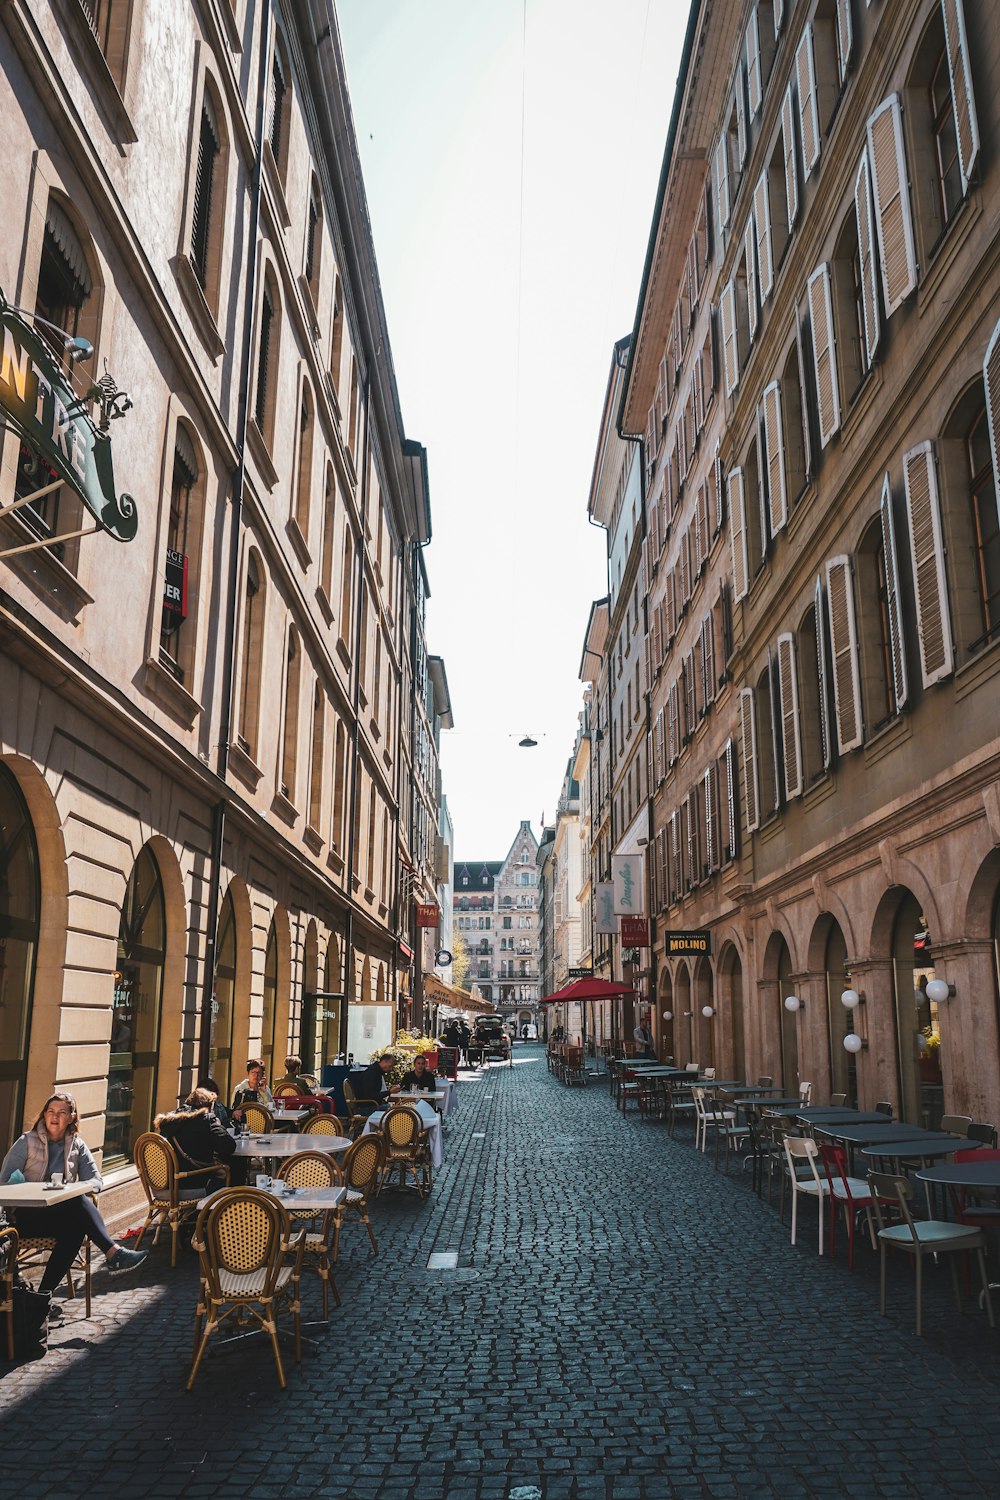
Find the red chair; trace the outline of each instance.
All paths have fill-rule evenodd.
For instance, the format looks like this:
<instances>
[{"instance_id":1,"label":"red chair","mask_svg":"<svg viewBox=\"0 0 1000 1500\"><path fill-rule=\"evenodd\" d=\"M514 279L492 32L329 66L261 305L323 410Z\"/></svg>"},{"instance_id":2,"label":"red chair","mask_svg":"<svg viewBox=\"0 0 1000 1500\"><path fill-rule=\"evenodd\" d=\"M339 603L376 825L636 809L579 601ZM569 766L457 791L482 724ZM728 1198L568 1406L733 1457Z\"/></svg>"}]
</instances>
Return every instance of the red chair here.
<instances>
[{"instance_id":1,"label":"red chair","mask_svg":"<svg viewBox=\"0 0 1000 1500\"><path fill-rule=\"evenodd\" d=\"M986 1229L1000 1225L1000 1206L996 1203L979 1203L974 1196L970 1199L970 1190L962 1187L948 1187L954 1211L959 1222L963 1224ZM968 1161L1000 1160L1000 1149L977 1149L955 1152L953 1159L956 1164Z\"/></svg>"},{"instance_id":2,"label":"red chair","mask_svg":"<svg viewBox=\"0 0 1000 1500\"><path fill-rule=\"evenodd\" d=\"M872 1192L866 1181L848 1175L847 1151L842 1147L826 1143L818 1147L829 1185L830 1255L835 1255L836 1209L838 1204L843 1207L849 1235L848 1268L853 1270L855 1225L858 1213L864 1211L873 1249L877 1248L872 1212Z\"/></svg>"}]
</instances>

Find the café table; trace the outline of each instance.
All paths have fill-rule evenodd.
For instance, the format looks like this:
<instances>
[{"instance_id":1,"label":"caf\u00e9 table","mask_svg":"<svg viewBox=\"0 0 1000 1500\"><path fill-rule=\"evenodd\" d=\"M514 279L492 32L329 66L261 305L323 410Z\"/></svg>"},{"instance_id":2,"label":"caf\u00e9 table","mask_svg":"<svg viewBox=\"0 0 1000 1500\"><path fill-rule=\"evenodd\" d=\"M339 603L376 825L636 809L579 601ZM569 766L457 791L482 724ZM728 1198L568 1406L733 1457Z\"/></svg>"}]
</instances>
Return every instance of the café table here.
<instances>
[{"instance_id":1,"label":"caf\u00e9 table","mask_svg":"<svg viewBox=\"0 0 1000 1500\"><path fill-rule=\"evenodd\" d=\"M259 1189L281 1203L291 1212L305 1212L324 1213L336 1208L344 1199L346 1189L341 1186L317 1187L302 1187L280 1193L275 1191L273 1185ZM204 1208L216 1194L209 1194L198 1201L198 1209Z\"/></svg>"},{"instance_id":2,"label":"caf\u00e9 table","mask_svg":"<svg viewBox=\"0 0 1000 1500\"><path fill-rule=\"evenodd\" d=\"M805 1120L816 1116L847 1117L855 1119L862 1113L866 1119L881 1119L891 1124L899 1122L894 1121L892 1115L879 1111L863 1111L855 1106L836 1106L829 1104L802 1106L795 1114Z\"/></svg>"},{"instance_id":3,"label":"caf\u00e9 table","mask_svg":"<svg viewBox=\"0 0 1000 1500\"><path fill-rule=\"evenodd\" d=\"M270 1112L275 1125L288 1126L301 1123L310 1113L309 1109L301 1108L292 1109L276 1108Z\"/></svg>"},{"instance_id":4,"label":"caf\u00e9 table","mask_svg":"<svg viewBox=\"0 0 1000 1500\"><path fill-rule=\"evenodd\" d=\"M7 1183L0 1186L0 1206L13 1209L22 1208L47 1208L64 1201L100 1191L100 1185L94 1181L78 1181L64 1184L62 1188L52 1188L48 1182Z\"/></svg>"},{"instance_id":5,"label":"caf\u00e9 table","mask_svg":"<svg viewBox=\"0 0 1000 1500\"><path fill-rule=\"evenodd\" d=\"M434 1109L423 1101L419 1101L414 1106L428 1132L432 1167L436 1169L440 1167L443 1160L443 1153L441 1119ZM362 1135L366 1135L377 1131L383 1117L383 1111L376 1111L368 1117Z\"/></svg>"},{"instance_id":6,"label":"caf\u00e9 table","mask_svg":"<svg viewBox=\"0 0 1000 1500\"><path fill-rule=\"evenodd\" d=\"M924 1167L915 1173L917 1179L923 1181L930 1203L930 1196L938 1186L991 1190L995 1193L1000 1192L1000 1158L990 1157L984 1160L977 1160L975 1155L966 1160L949 1162L931 1167ZM991 1291L997 1287L997 1283L991 1283ZM975 1149L973 1143L969 1142L970 1149Z\"/></svg>"},{"instance_id":7,"label":"caf\u00e9 table","mask_svg":"<svg viewBox=\"0 0 1000 1500\"><path fill-rule=\"evenodd\" d=\"M799 1110L794 1112L796 1120L803 1124L820 1129L825 1134L833 1134L841 1125L845 1127L864 1127L878 1128L882 1130L903 1128L910 1129L893 1120L890 1116L873 1111L842 1111L838 1110L820 1111L815 1110L805 1111Z\"/></svg>"},{"instance_id":8,"label":"caf\u00e9 table","mask_svg":"<svg viewBox=\"0 0 1000 1500\"><path fill-rule=\"evenodd\" d=\"M874 1161L879 1159L890 1160L895 1164L905 1160L929 1160L936 1156L946 1156L962 1150L976 1150L976 1144L969 1141L967 1137L958 1137L945 1132L912 1131L907 1135L896 1136L888 1140L881 1138L861 1148L861 1154Z\"/></svg>"},{"instance_id":9,"label":"caf\u00e9 table","mask_svg":"<svg viewBox=\"0 0 1000 1500\"><path fill-rule=\"evenodd\" d=\"M240 1157L265 1157L270 1159L294 1155L307 1150L317 1150L333 1154L344 1151L352 1144L349 1138L326 1134L276 1133L266 1135L244 1134L237 1137L235 1156Z\"/></svg>"},{"instance_id":10,"label":"caf\u00e9 table","mask_svg":"<svg viewBox=\"0 0 1000 1500\"><path fill-rule=\"evenodd\" d=\"M447 1091L441 1090L431 1091L423 1090L408 1092L401 1092L395 1097L398 1102L404 1102L408 1104L414 1104L423 1101L429 1103L437 1109L438 1113L443 1115L446 1111L444 1107L447 1101Z\"/></svg>"},{"instance_id":11,"label":"caf\u00e9 table","mask_svg":"<svg viewBox=\"0 0 1000 1500\"><path fill-rule=\"evenodd\" d=\"M752 1107L762 1108L769 1117L785 1117L794 1110L794 1106L799 1102L799 1096L775 1097L771 1094L762 1094L757 1089L750 1092L732 1091L737 1108Z\"/></svg>"}]
</instances>

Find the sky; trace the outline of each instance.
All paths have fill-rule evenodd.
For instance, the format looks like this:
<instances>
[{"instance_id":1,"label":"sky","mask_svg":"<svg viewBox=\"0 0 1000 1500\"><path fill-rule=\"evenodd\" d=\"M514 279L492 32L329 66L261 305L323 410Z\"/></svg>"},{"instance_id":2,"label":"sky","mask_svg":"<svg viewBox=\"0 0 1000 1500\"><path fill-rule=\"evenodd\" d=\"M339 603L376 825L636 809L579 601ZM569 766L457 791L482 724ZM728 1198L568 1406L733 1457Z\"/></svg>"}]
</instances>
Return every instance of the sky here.
<instances>
[{"instance_id":1,"label":"sky","mask_svg":"<svg viewBox=\"0 0 1000 1500\"><path fill-rule=\"evenodd\" d=\"M606 534L588 522L587 501L614 342L633 327L687 15L689 0L336 0L405 433L427 447L433 538L429 551L428 647L445 662L456 728L442 733L441 765L459 859L503 859L523 818L540 834L543 818L553 820L584 699L579 669L591 603L607 593ZM517 746L526 733L539 742L532 750Z\"/></svg>"}]
</instances>

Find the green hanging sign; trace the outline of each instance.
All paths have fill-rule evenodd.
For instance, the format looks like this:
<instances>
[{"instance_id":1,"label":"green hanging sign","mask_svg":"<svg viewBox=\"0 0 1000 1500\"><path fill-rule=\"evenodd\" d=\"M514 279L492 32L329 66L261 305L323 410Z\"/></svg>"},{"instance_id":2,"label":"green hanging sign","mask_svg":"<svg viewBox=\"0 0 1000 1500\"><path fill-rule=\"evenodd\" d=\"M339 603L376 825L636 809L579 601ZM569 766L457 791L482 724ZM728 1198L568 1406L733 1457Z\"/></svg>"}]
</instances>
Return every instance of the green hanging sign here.
<instances>
[{"instance_id":1,"label":"green hanging sign","mask_svg":"<svg viewBox=\"0 0 1000 1500\"><path fill-rule=\"evenodd\" d=\"M36 450L81 500L101 528L121 543L133 540L138 530L136 505L130 494L116 494L109 433L93 421L87 410L92 399L102 400L100 384L84 399L72 390L67 374L41 337L5 299L0 289L0 409L24 441ZM108 417L108 404L102 401L102 412Z\"/></svg>"}]
</instances>

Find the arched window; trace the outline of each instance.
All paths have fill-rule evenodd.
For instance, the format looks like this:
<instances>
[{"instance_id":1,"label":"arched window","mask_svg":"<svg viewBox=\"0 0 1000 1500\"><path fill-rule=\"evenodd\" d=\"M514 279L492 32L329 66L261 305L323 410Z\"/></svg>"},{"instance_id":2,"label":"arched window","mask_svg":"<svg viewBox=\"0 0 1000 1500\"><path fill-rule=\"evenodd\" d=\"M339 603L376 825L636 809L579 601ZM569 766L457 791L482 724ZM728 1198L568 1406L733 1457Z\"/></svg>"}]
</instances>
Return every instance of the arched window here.
<instances>
[{"instance_id":1,"label":"arched window","mask_svg":"<svg viewBox=\"0 0 1000 1500\"><path fill-rule=\"evenodd\" d=\"M309 799L309 827L318 833L322 826L322 779L324 755L325 723L325 704L322 686L317 677L314 690L310 766Z\"/></svg>"},{"instance_id":2,"label":"arched window","mask_svg":"<svg viewBox=\"0 0 1000 1500\"><path fill-rule=\"evenodd\" d=\"M351 646L352 612L354 577L354 535L352 529L345 516L344 537L344 548L339 635L340 639L349 652Z\"/></svg>"},{"instance_id":3,"label":"arched window","mask_svg":"<svg viewBox=\"0 0 1000 1500\"><path fill-rule=\"evenodd\" d=\"M978 376L960 398L947 422L939 449L939 466L955 626L956 643L965 660L990 644L1000 631L1000 535L997 517L997 490L990 445L989 424L983 379Z\"/></svg>"},{"instance_id":4,"label":"arched window","mask_svg":"<svg viewBox=\"0 0 1000 1500\"><path fill-rule=\"evenodd\" d=\"M222 238L225 219L225 192L228 143L224 125L224 115L214 90L206 77L202 98L192 192L190 259L197 280L213 313L218 310Z\"/></svg>"},{"instance_id":5,"label":"arched window","mask_svg":"<svg viewBox=\"0 0 1000 1500\"><path fill-rule=\"evenodd\" d=\"M324 987L326 994L321 1003L320 1015L321 1019L322 1062L331 1062L340 1051L340 1009L342 1001L342 983L339 946L336 935L330 935L325 962Z\"/></svg>"},{"instance_id":6,"label":"arched window","mask_svg":"<svg viewBox=\"0 0 1000 1500\"><path fill-rule=\"evenodd\" d=\"M327 462L325 480L321 561L321 584L327 603L332 610L334 551L336 516L336 483L333 466Z\"/></svg>"},{"instance_id":7,"label":"arched window","mask_svg":"<svg viewBox=\"0 0 1000 1500\"><path fill-rule=\"evenodd\" d=\"M35 963L39 931L40 890L37 846L28 810L15 779L0 764L0 1151L5 1152L21 1130L30 1034Z\"/></svg>"},{"instance_id":8,"label":"arched window","mask_svg":"<svg viewBox=\"0 0 1000 1500\"><path fill-rule=\"evenodd\" d=\"M104 1168L128 1160L135 1137L150 1128L153 1118L158 1055L163 968L166 954L166 920L164 896L158 864L148 848L141 849L127 885L120 923L116 966L103 1164Z\"/></svg>"},{"instance_id":9,"label":"arched window","mask_svg":"<svg viewBox=\"0 0 1000 1500\"><path fill-rule=\"evenodd\" d=\"M170 486L163 598L160 626L160 663L182 684L189 679L193 663L191 620L194 614L204 494L204 472L189 432L182 424L177 424Z\"/></svg>"},{"instance_id":10,"label":"arched window","mask_svg":"<svg viewBox=\"0 0 1000 1500\"><path fill-rule=\"evenodd\" d=\"M893 680L893 652L890 617L892 602L886 548L881 525L876 518L863 534L856 556L859 603L859 635L864 721L871 734L877 733L896 713Z\"/></svg>"},{"instance_id":11,"label":"arched window","mask_svg":"<svg viewBox=\"0 0 1000 1500\"><path fill-rule=\"evenodd\" d=\"M257 754L260 677L262 661L265 595L262 570L256 552L251 552L248 560L244 596L243 636L241 658L240 706L237 738L241 749L252 758Z\"/></svg>"},{"instance_id":12,"label":"arched window","mask_svg":"<svg viewBox=\"0 0 1000 1500\"><path fill-rule=\"evenodd\" d=\"M345 733L343 723L338 720L335 737L334 778L333 797L333 816L331 834L331 845L342 857L345 851L344 830L345 787L346 773L345 750Z\"/></svg>"},{"instance_id":13,"label":"arched window","mask_svg":"<svg viewBox=\"0 0 1000 1500\"><path fill-rule=\"evenodd\" d=\"M269 1080L274 1078L273 1062L278 978L278 947L276 926L273 916L269 928L265 954L262 991L262 1010L260 1056L266 1066Z\"/></svg>"},{"instance_id":14,"label":"arched window","mask_svg":"<svg viewBox=\"0 0 1000 1500\"><path fill-rule=\"evenodd\" d=\"M344 317L342 284L339 274L335 269L334 276L333 311L331 333L330 374L334 395L338 410L340 405L340 390L342 375Z\"/></svg>"},{"instance_id":15,"label":"arched window","mask_svg":"<svg viewBox=\"0 0 1000 1500\"><path fill-rule=\"evenodd\" d=\"M914 168L910 175L914 198L914 228L922 240L920 264L926 266L966 196L978 157L979 139L971 57L965 30L962 3L933 7L906 83L905 109L914 157ZM947 29L942 11L948 11Z\"/></svg>"},{"instance_id":16,"label":"arched window","mask_svg":"<svg viewBox=\"0 0 1000 1500\"><path fill-rule=\"evenodd\" d=\"M291 77L285 49L280 36L275 33L267 109L267 142L281 181L285 182L287 170L291 106Z\"/></svg>"},{"instance_id":17,"label":"arched window","mask_svg":"<svg viewBox=\"0 0 1000 1500\"><path fill-rule=\"evenodd\" d=\"M218 1084L223 1098L228 1099L231 1087L234 1010L237 955L235 910L231 891L227 891L220 914L216 950L216 962L209 1049L210 1075Z\"/></svg>"},{"instance_id":18,"label":"arched window","mask_svg":"<svg viewBox=\"0 0 1000 1500\"><path fill-rule=\"evenodd\" d=\"M304 381L301 395L299 425L299 442L295 498L295 520L303 540L308 547L310 525L314 416L313 400L308 383Z\"/></svg>"},{"instance_id":19,"label":"arched window","mask_svg":"<svg viewBox=\"0 0 1000 1500\"><path fill-rule=\"evenodd\" d=\"M296 791L296 783L299 717L299 694L301 670L301 653L297 634L294 629L289 629L286 656L284 715L281 751L280 789L283 796L294 803Z\"/></svg>"},{"instance_id":20,"label":"arched window","mask_svg":"<svg viewBox=\"0 0 1000 1500\"><path fill-rule=\"evenodd\" d=\"M314 305L318 307L319 295L323 220L322 201L318 182L314 174L311 180L307 215L304 262L304 275L312 294Z\"/></svg>"},{"instance_id":21,"label":"arched window","mask_svg":"<svg viewBox=\"0 0 1000 1500\"><path fill-rule=\"evenodd\" d=\"M273 440L275 400L281 327L280 300L276 282L269 267L264 278L258 321L257 364L254 409L254 419L258 430L269 450Z\"/></svg>"}]
</instances>

